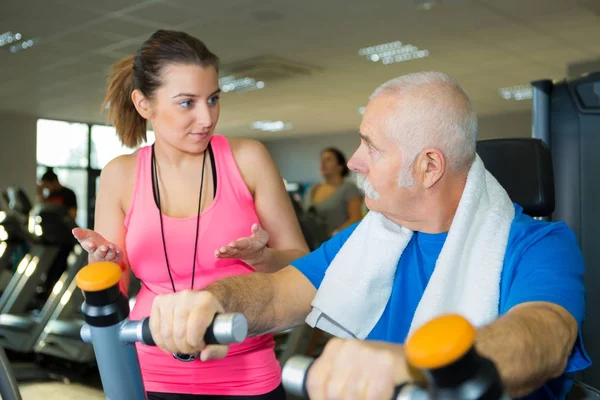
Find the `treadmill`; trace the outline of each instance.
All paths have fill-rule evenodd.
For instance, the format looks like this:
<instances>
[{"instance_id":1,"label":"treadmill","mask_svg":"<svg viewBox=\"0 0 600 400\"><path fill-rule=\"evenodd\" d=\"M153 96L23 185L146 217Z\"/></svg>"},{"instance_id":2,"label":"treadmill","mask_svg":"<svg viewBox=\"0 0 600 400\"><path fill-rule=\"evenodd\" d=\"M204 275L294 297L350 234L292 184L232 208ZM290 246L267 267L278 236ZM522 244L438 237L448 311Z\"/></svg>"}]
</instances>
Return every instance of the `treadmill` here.
<instances>
[{"instance_id":1,"label":"treadmill","mask_svg":"<svg viewBox=\"0 0 600 400\"><path fill-rule=\"evenodd\" d=\"M32 233L33 241L30 251L23 257L6 289L0 298L0 346L14 351L26 353L31 351L46 324L63 297L78 269L85 265L87 256L70 231L77 226L64 207L51 204L39 204L30 213L28 231Z\"/></svg>"},{"instance_id":2,"label":"treadmill","mask_svg":"<svg viewBox=\"0 0 600 400\"><path fill-rule=\"evenodd\" d=\"M0 211L0 292L4 292L12 278L14 270L21 258L18 254L19 250L25 241L22 235L18 220L15 217L14 212L8 211Z\"/></svg>"},{"instance_id":3,"label":"treadmill","mask_svg":"<svg viewBox=\"0 0 600 400\"><path fill-rule=\"evenodd\" d=\"M30 208L29 200L21 189L16 189L11 187L5 191L4 196L7 205L0 210L0 295L6 289L15 271L17 266L29 249L29 235L27 231L27 215L23 212L29 212Z\"/></svg>"},{"instance_id":4,"label":"treadmill","mask_svg":"<svg viewBox=\"0 0 600 400\"><path fill-rule=\"evenodd\" d=\"M95 356L92 344L84 342L81 338L80 334L81 328L85 323L85 315L80 311L84 300L82 292L77 288L75 279L71 278L69 285L63 295L63 297L57 306L34 346L34 351L37 353L51 356L79 363L95 363ZM139 280L131 273L129 289L130 309L132 309L135 302L135 297L140 288L141 284ZM79 269L72 271L75 275Z\"/></svg>"}]
</instances>

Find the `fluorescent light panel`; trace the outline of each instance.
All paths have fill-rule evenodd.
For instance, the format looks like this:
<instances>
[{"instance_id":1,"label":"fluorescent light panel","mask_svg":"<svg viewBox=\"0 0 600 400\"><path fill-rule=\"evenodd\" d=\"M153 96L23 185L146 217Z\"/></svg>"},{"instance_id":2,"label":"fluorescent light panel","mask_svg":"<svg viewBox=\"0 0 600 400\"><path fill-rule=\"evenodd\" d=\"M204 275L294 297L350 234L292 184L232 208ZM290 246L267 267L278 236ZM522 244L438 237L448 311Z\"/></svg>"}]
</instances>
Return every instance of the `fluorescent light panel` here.
<instances>
[{"instance_id":1,"label":"fluorescent light panel","mask_svg":"<svg viewBox=\"0 0 600 400\"><path fill-rule=\"evenodd\" d=\"M219 79L219 84L223 92L242 92L254 90L261 89L265 87L265 83L262 81L256 81L255 79L248 77L241 78L237 78L234 76L227 76Z\"/></svg>"},{"instance_id":2,"label":"fluorescent light panel","mask_svg":"<svg viewBox=\"0 0 600 400\"><path fill-rule=\"evenodd\" d=\"M412 60L419 59L426 57L430 54L428 50L422 49L410 44L404 44L400 41L397 41L364 48L363 48L358 51L359 56L364 57L368 60L376 63L380 62L385 65Z\"/></svg>"},{"instance_id":3,"label":"fluorescent light panel","mask_svg":"<svg viewBox=\"0 0 600 400\"><path fill-rule=\"evenodd\" d=\"M31 40L23 41L22 43L11 46L10 49L11 53L16 53L27 49L32 47L36 44L39 43L39 39L29 39Z\"/></svg>"},{"instance_id":4,"label":"fluorescent light panel","mask_svg":"<svg viewBox=\"0 0 600 400\"><path fill-rule=\"evenodd\" d=\"M252 129L260 130L268 132L275 132L292 129L292 125L283 121L256 121L251 124Z\"/></svg>"},{"instance_id":5,"label":"fluorescent light panel","mask_svg":"<svg viewBox=\"0 0 600 400\"><path fill-rule=\"evenodd\" d=\"M507 100L516 100L518 101L530 99L533 97L533 90L531 85L519 85L515 86L500 88L498 91L501 97Z\"/></svg>"},{"instance_id":6,"label":"fluorescent light panel","mask_svg":"<svg viewBox=\"0 0 600 400\"><path fill-rule=\"evenodd\" d=\"M9 31L4 33L0 34L0 47L1 47L12 44L12 43L17 42L22 39L22 34L20 33L14 33Z\"/></svg>"}]
</instances>

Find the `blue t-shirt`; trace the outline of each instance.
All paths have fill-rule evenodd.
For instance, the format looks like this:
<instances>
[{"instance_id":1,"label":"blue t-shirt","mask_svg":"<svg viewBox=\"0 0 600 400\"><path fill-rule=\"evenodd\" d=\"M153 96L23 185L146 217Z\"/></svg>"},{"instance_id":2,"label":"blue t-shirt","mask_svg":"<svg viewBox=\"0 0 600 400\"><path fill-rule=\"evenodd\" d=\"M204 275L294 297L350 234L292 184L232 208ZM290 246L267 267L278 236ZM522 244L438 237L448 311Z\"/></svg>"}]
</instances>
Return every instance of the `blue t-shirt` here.
<instances>
[{"instance_id":1,"label":"blue t-shirt","mask_svg":"<svg viewBox=\"0 0 600 400\"><path fill-rule=\"evenodd\" d=\"M500 284L499 315L504 314L517 304L535 301L550 302L561 306L571 313L581 328L585 312L584 266L583 258L575 236L565 223L560 222L552 223L536 220L522 213L522 208L515 204L515 216L509 235ZM414 313L432 274L448 233L430 234L415 232L399 261L390 299L380 319L366 339L403 344L408 333ZM291 263L311 281L315 288L319 288L330 263L358 224L354 224L341 232L310 254ZM564 375L549 382L526 399L563 399L572 387L572 376L574 372L585 369L592 364L583 347L581 329L579 337L568 362Z\"/></svg>"}]
</instances>

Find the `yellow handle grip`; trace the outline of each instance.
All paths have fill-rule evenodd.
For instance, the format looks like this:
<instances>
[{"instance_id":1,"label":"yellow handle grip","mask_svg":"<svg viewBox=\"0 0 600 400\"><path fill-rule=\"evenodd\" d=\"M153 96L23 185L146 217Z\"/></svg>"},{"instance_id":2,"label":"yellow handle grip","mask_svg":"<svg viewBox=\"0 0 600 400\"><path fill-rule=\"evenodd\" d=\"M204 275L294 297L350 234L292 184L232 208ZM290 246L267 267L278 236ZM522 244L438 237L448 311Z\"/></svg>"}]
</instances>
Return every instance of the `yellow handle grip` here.
<instances>
[{"instance_id":1,"label":"yellow handle grip","mask_svg":"<svg viewBox=\"0 0 600 400\"><path fill-rule=\"evenodd\" d=\"M121 280L122 272L120 266L116 263L104 261L90 264L83 268L77 273L76 280L77 287L86 292L95 292L105 290L117 284Z\"/></svg>"},{"instance_id":2,"label":"yellow handle grip","mask_svg":"<svg viewBox=\"0 0 600 400\"><path fill-rule=\"evenodd\" d=\"M447 314L436 318L428 322L415 331L407 341L405 347L405 351L408 362L414 367L418 369L437 369L448 365L456 361L466 354L473 347L475 340L475 329L464 317L454 314Z\"/></svg>"}]
</instances>

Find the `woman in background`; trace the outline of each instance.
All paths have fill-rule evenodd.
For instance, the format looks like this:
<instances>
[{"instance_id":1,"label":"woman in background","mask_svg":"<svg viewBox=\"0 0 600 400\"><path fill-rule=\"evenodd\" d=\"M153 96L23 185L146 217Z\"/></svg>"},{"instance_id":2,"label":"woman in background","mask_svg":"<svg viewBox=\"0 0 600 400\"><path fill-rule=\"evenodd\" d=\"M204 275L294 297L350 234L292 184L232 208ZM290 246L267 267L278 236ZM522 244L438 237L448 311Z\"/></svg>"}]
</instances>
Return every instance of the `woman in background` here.
<instances>
[{"instance_id":1,"label":"woman in background","mask_svg":"<svg viewBox=\"0 0 600 400\"><path fill-rule=\"evenodd\" d=\"M341 151L332 147L328 147L321 152L320 172L325 180L309 188L304 198L304 208L309 212L314 212L323 222L326 226L327 231L331 236L353 224L360 221L361 217L362 196L357 186L352 182L345 179L349 174L349 170L347 166L345 157Z\"/></svg>"}]
</instances>

